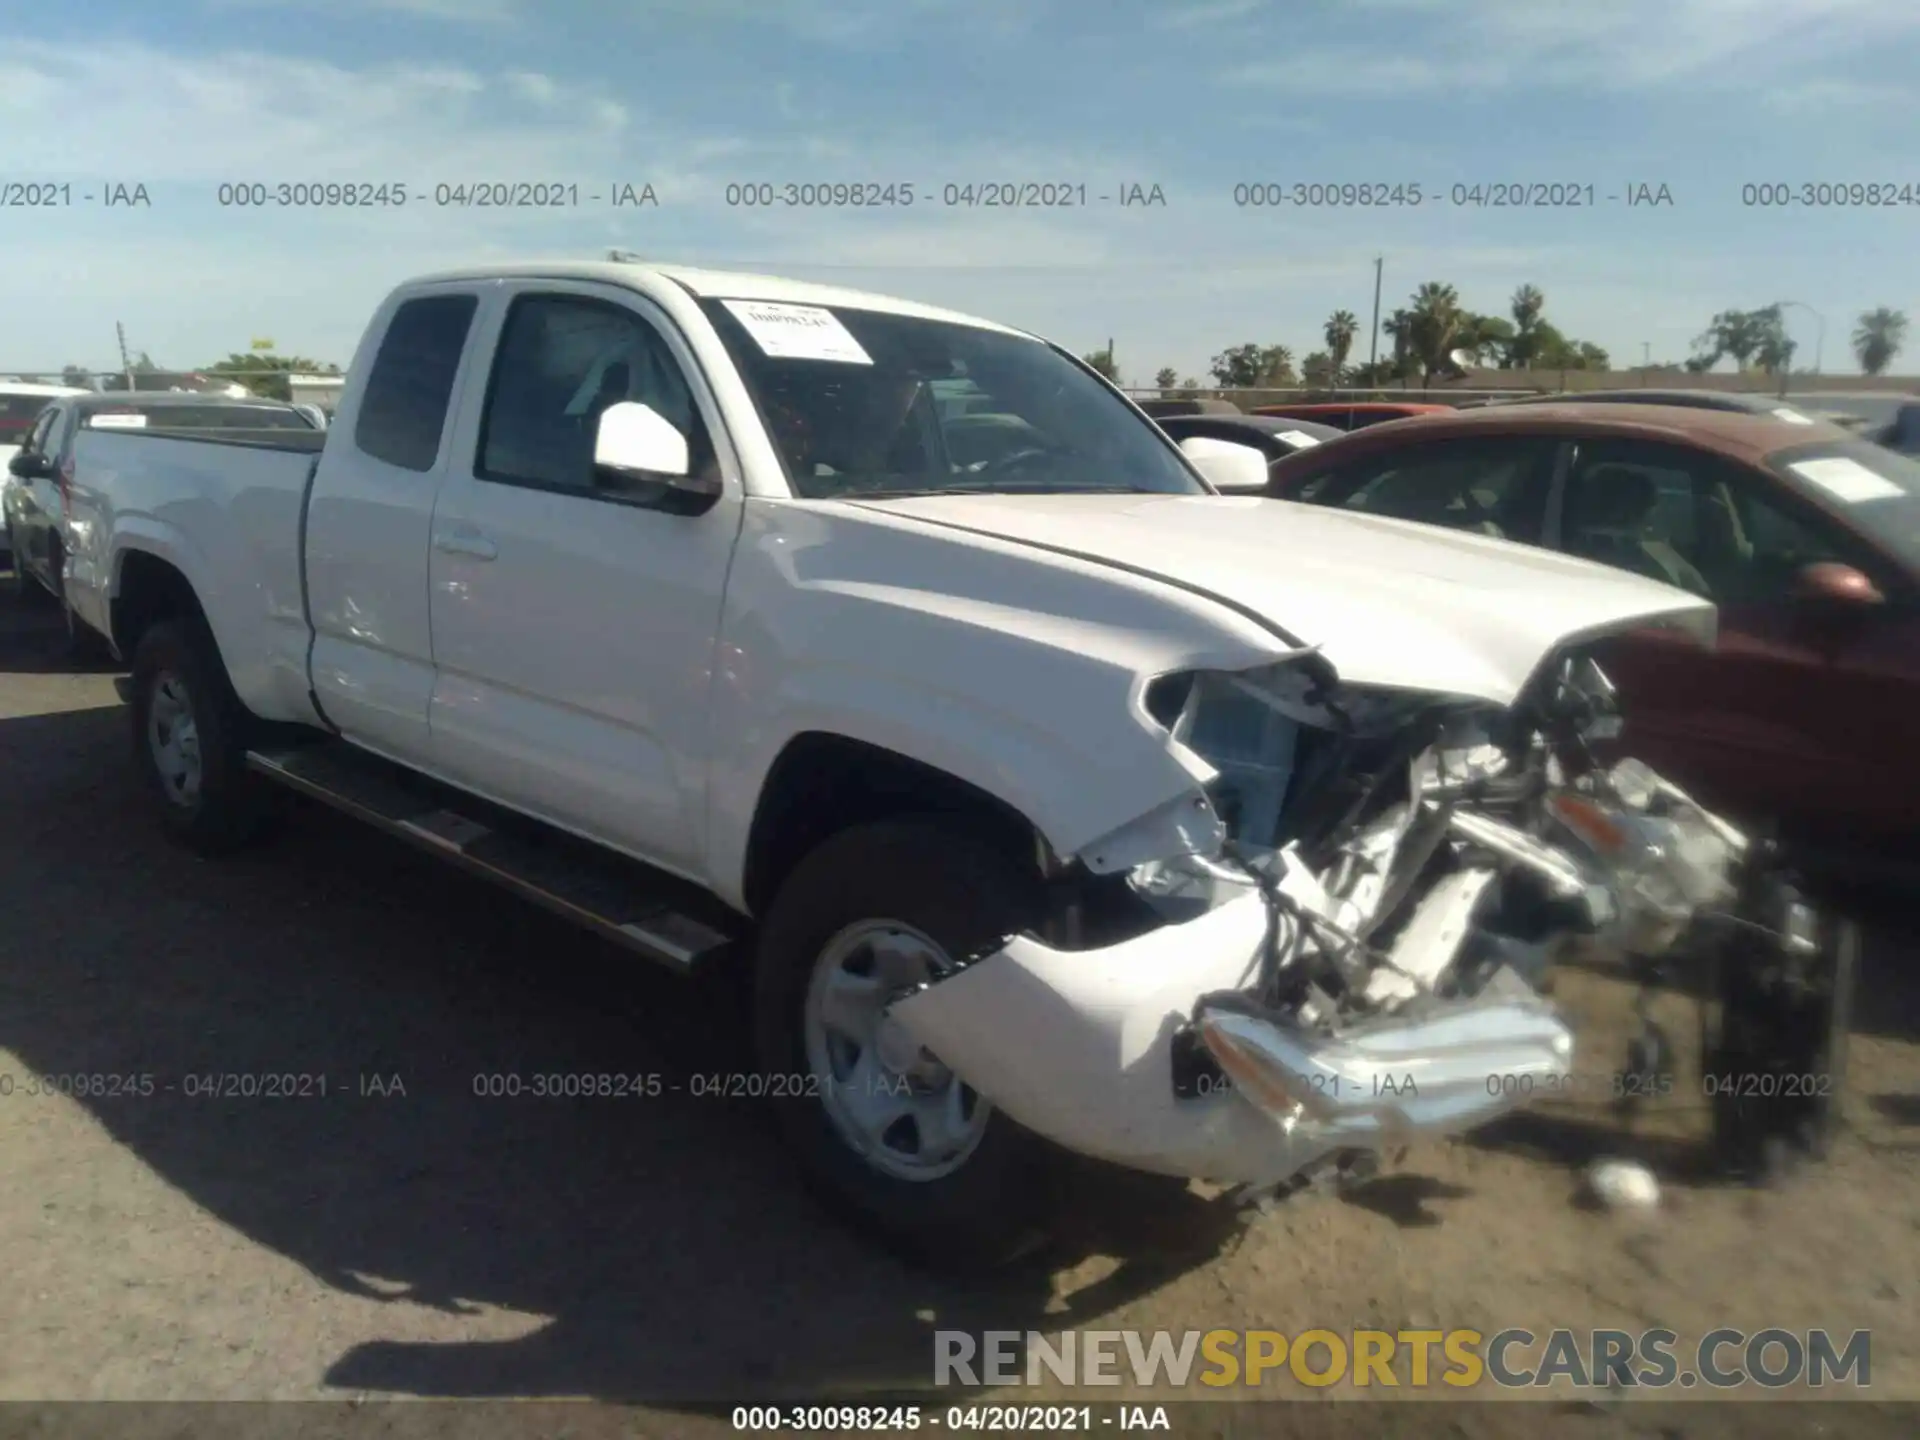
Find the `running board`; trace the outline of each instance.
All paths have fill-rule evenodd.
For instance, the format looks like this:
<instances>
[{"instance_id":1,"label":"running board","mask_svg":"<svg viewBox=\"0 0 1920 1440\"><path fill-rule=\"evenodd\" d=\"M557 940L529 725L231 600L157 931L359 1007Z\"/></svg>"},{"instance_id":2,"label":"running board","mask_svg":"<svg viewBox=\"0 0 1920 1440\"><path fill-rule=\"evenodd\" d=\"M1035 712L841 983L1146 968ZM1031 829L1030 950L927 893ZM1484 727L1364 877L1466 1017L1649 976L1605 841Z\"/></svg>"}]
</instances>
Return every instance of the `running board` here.
<instances>
[{"instance_id":1,"label":"running board","mask_svg":"<svg viewBox=\"0 0 1920 1440\"><path fill-rule=\"evenodd\" d=\"M246 763L257 773L429 851L678 972L689 973L714 959L734 942L720 907L685 882L598 848L542 824L444 786L339 741L249 751ZM705 910L715 924L688 912Z\"/></svg>"}]
</instances>

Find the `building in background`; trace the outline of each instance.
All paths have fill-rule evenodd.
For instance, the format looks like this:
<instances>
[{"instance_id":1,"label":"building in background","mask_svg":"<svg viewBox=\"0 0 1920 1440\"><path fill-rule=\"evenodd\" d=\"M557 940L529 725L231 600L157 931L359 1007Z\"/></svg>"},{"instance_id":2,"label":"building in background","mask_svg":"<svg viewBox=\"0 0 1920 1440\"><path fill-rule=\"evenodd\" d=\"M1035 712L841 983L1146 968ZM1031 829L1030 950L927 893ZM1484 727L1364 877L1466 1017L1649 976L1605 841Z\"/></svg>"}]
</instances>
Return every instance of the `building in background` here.
<instances>
[{"instance_id":1,"label":"building in background","mask_svg":"<svg viewBox=\"0 0 1920 1440\"><path fill-rule=\"evenodd\" d=\"M331 418L337 407L345 382L344 375L288 374L287 381L292 403L317 406Z\"/></svg>"}]
</instances>

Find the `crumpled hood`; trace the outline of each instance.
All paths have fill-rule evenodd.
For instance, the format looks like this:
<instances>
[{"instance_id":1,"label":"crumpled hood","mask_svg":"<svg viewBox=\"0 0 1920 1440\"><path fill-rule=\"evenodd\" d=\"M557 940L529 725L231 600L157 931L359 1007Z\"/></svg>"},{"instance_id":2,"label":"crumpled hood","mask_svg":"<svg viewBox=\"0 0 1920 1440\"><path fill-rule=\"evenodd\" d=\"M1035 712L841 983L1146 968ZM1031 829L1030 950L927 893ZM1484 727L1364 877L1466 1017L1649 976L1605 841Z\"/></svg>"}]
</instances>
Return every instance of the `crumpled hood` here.
<instances>
[{"instance_id":1,"label":"crumpled hood","mask_svg":"<svg viewBox=\"0 0 1920 1440\"><path fill-rule=\"evenodd\" d=\"M1713 604L1675 588L1619 570L1488 537L1272 499L1208 496L976 494L856 501L859 506L1039 546L1205 590L1224 602L1254 611L1304 644L1317 645L1346 681L1454 694L1510 705L1551 651L1570 641L1656 622L1675 625L1712 644L1718 621Z\"/></svg>"}]
</instances>

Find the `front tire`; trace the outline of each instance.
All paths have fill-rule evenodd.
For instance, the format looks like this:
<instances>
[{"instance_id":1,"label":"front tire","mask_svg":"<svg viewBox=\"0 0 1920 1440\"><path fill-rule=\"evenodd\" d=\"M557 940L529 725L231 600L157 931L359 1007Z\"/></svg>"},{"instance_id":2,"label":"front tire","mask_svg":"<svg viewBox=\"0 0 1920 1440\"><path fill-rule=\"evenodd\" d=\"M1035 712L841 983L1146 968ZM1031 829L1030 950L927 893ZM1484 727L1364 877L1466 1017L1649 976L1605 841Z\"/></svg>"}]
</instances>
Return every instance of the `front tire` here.
<instances>
[{"instance_id":1,"label":"front tire","mask_svg":"<svg viewBox=\"0 0 1920 1440\"><path fill-rule=\"evenodd\" d=\"M245 767L246 743L252 720L233 693L214 642L202 621L166 621L154 625L139 638L131 666L133 762L155 800L169 836L201 854L226 854L245 845L259 833L268 815L264 783Z\"/></svg>"},{"instance_id":2,"label":"front tire","mask_svg":"<svg viewBox=\"0 0 1920 1440\"><path fill-rule=\"evenodd\" d=\"M755 975L755 1049L783 1132L813 1186L856 1225L926 1263L948 1269L1000 1265L1034 1249L1047 1238L1050 1146L987 1104L886 1018L887 1002L1035 923L1040 907L1039 887L983 840L931 821L896 821L856 827L830 838L798 865L780 889L760 930Z\"/></svg>"}]
</instances>

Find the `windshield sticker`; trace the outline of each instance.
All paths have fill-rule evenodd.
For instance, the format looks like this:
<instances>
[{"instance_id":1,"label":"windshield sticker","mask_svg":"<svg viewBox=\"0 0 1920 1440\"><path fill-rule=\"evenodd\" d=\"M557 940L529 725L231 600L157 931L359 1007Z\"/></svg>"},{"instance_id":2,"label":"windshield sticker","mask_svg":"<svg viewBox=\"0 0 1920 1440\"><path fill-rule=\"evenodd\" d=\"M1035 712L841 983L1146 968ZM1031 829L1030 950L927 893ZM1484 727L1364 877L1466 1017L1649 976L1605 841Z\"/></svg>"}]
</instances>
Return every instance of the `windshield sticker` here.
<instances>
[{"instance_id":1,"label":"windshield sticker","mask_svg":"<svg viewBox=\"0 0 1920 1440\"><path fill-rule=\"evenodd\" d=\"M143 413L110 413L97 414L91 417L88 428L103 429L129 429L146 428L149 418Z\"/></svg>"},{"instance_id":2,"label":"windshield sticker","mask_svg":"<svg viewBox=\"0 0 1920 1440\"><path fill-rule=\"evenodd\" d=\"M754 301L724 300L724 304L769 358L817 360L869 366L874 362L836 316L824 308Z\"/></svg>"},{"instance_id":3,"label":"windshield sticker","mask_svg":"<svg viewBox=\"0 0 1920 1440\"><path fill-rule=\"evenodd\" d=\"M1770 413L1773 417L1785 422L1794 424L1809 425L1815 423L1811 418L1797 410L1784 406L1773 409Z\"/></svg>"},{"instance_id":4,"label":"windshield sticker","mask_svg":"<svg viewBox=\"0 0 1920 1440\"><path fill-rule=\"evenodd\" d=\"M1849 504L1902 496L1906 493L1901 487L1851 458L1840 457L1791 463L1788 469L1845 503Z\"/></svg>"},{"instance_id":5,"label":"windshield sticker","mask_svg":"<svg viewBox=\"0 0 1920 1440\"><path fill-rule=\"evenodd\" d=\"M1321 443L1318 438L1297 430L1289 430L1278 433L1277 438L1293 446L1297 449L1304 449Z\"/></svg>"}]
</instances>

